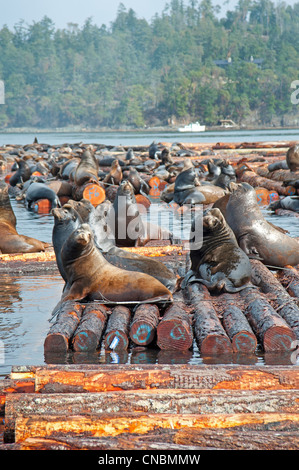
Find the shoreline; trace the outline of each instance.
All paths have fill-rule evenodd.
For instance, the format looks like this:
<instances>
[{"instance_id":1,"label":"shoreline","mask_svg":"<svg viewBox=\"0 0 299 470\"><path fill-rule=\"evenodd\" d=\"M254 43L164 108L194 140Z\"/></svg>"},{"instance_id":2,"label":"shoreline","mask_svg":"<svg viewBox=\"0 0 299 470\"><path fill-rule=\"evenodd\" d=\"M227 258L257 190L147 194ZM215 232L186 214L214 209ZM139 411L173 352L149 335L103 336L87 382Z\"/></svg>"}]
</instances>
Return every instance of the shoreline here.
<instances>
[{"instance_id":1,"label":"shoreline","mask_svg":"<svg viewBox=\"0 0 299 470\"><path fill-rule=\"evenodd\" d=\"M14 134L18 133L25 134L30 134L34 133L38 134L51 133L63 134L64 133L109 133L113 134L118 133L151 133L155 132L160 133L178 133L182 135L190 134L195 136L204 135L208 132L217 132L246 131L268 131L291 130L298 130L299 134L299 127L287 126L280 126L262 127L248 126L244 127L240 126L234 127L210 126L206 126L206 130L203 132L179 132L177 127L161 126L156 127L138 128L127 128L113 129L104 127L98 128L71 127L65 128L47 128L43 129L37 128L16 128L0 129L0 134Z\"/></svg>"}]
</instances>

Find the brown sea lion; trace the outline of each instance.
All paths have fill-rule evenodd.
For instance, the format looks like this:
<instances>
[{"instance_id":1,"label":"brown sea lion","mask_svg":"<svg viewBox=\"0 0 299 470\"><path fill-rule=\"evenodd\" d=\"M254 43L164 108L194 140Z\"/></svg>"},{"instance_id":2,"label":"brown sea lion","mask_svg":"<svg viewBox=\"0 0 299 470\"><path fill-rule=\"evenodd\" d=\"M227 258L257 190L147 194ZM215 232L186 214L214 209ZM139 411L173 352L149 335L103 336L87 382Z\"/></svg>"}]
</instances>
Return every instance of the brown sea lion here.
<instances>
[{"instance_id":1,"label":"brown sea lion","mask_svg":"<svg viewBox=\"0 0 299 470\"><path fill-rule=\"evenodd\" d=\"M220 210L216 208L205 211L202 219L203 233L202 241L199 239L190 244L190 248L191 269L186 275L182 285L183 289L188 284L194 282L200 282L207 286L209 290L213 290L231 292L237 292L247 287L253 287L251 283L251 265L248 257L239 247L234 235L228 226Z\"/></svg>"},{"instance_id":2,"label":"brown sea lion","mask_svg":"<svg viewBox=\"0 0 299 470\"><path fill-rule=\"evenodd\" d=\"M299 144L292 146L288 149L286 156L286 161L287 165L291 172L295 172L299 170Z\"/></svg>"},{"instance_id":3,"label":"brown sea lion","mask_svg":"<svg viewBox=\"0 0 299 470\"><path fill-rule=\"evenodd\" d=\"M89 201L83 199L80 201L74 201L70 200L68 204L64 205L62 209L58 209L56 213L62 213L64 209L70 207L74 208L83 223L87 223L93 231L94 241L96 246L101 252L107 261L117 267L131 271L139 271L150 275L156 278L173 293L177 287L178 279L174 272L169 269L162 261L136 253L132 253L128 251L116 246L113 234L111 232L107 223L107 216L112 205L109 201L105 201L95 208L92 205ZM58 237L55 237L55 246L63 240L65 241L66 229L65 227ZM153 230L151 226L150 233L151 235Z\"/></svg>"},{"instance_id":4,"label":"brown sea lion","mask_svg":"<svg viewBox=\"0 0 299 470\"><path fill-rule=\"evenodd\" d=\"M123 176L122 169L118 160L116 158L111 165L111 168L108 174L104 177L103 182L104 183L108 184L119 185L123 178Z\"/></svg>"},{"instance_id":5,"label":"brown sea lion","mask_svg":"<svg viewBox=\"0 0 299 470\"><path fill-rule=\"evenodd\" d=\"M299 243L296 239L291 237L265 219L258 205L256 193L253 187L247 183L230 184L231 193L226 206L226 219L233 231L237 239L239 245L248 256L252 258L257 258L267 265L277 267L283 267L287 265L296 266L299 262Z\"/></svg>"},{"instance_id":6,"label":"brown sea lion","mask_svg":"<svg viewBox=\"0 0 299 470\"><path fill-rule=\"evenodd\" d=\"M8 193L8 187L3 181L0 184L0 252L4 254L21 253L30 253L44 251L49 244L27 236L18 234L16 227L17 221L11 205Z\"/></svg>"},{"instance_id":7,"label":"brown sea lion","mask_svg":"<svg viewBox=\"0 0 299 470\"><path fill-rule=\"evenodd\" d=\"M61 301L90 299L91 300L99 300L110 303L121 303L128 302L137 303L146 301L149 302L172 301L172 294L163 284L153 277L143 273L128 271L119 268L107 262L95 245L92 231L88 224L83 224L73 232L64 244L61 251L61 258L64 270L67 276L67 280L68 284L62 296Z\"/></svg>"},{"instance_id":8,"label":"brown sea lion","mask_svg":"<svg viewBox=\"0 0 299 470\"><path fill-rule=\"evenodd\" d=\"M94 152L89 148L83 152L80 162L77 167L74 176L74 181L77 186L81 186L89 182L98 183L98 162L94 155Z\"/></svg>"}]
</instances>

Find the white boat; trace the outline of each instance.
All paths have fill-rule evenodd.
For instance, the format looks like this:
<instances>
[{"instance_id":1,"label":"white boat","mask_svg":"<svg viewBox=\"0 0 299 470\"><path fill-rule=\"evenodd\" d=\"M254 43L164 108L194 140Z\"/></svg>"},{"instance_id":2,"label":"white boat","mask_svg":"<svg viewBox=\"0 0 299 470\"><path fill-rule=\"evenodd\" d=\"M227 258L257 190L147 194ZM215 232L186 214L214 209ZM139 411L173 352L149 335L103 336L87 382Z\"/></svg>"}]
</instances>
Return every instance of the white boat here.
<instances>
[{"instance_id":1,"label":"white boat","mask_svg":"<svg viewBox=\"0 0 299 470\"><path fill-rule=\"evenodd\" d=\"M178 128L178 131L181 132L201 132L205 131L205 125L200 125L198 121L194 123L190 123L189 125L186 125L183 127Z\"/></svg>"}]
</instances>

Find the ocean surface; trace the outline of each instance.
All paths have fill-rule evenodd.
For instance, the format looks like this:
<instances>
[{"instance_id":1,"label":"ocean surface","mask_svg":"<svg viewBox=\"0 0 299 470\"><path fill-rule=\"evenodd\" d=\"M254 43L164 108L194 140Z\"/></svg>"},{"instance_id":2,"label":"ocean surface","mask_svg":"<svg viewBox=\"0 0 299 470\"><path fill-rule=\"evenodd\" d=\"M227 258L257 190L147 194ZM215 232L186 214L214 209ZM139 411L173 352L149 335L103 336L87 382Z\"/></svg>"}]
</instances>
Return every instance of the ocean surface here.
<instances>
[{"instance_id":1,"label":"ocean surface","mask_svg":"<svg viewBox=\"0 0 299 470\"><path fill-rule=\"evenodd\" d=\"M273 354L267 355L260 351L246 358L235 355L228 357L207 358L201 357L195 342L191 350L181 354L161 351L154 347L145 349L131 349L122 355L101 350L94 354L71 353L65 356L44 357L44 341L50 326L49 320L52 311L60 298L64 284L59 274L27 275L16 275L1 275L0 292L0 376L4 376L10 372L12 365L36 365L48 363L179 363L202 364L209 363L289 364L293 364L295 359L291 355ZM99 143L107 145L148 145L152 142L248 142L271 141L293 141L299 139L299 130L285 130L232 131L206 132L198 134L148 132L108 133L22 133L0 134L0 145L16 144L23 145L32 143L36 136L39 142L54 145L65 143ZM46 242L52 242L53 216L46 214L39 214L26 210L23 204L12 199L13 208L17 218L17 229L19 233L37 238ZM274 216L263 208L265 216L274 223L288 230L291 236L299 236L299 218ZM161 211L157 204L152 207L154 217L160 217L162 224Z\"/></svg>"}]
</instances>

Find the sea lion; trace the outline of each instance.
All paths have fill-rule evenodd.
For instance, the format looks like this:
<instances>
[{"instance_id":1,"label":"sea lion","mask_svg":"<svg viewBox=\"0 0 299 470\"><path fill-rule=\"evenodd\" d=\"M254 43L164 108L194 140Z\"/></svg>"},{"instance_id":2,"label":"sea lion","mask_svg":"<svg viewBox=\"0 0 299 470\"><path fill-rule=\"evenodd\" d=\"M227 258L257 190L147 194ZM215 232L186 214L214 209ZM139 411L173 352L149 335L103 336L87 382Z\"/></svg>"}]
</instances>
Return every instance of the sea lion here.
<instances>
[{"instance_id":1,"label":"sea lion","mask_svg":"<svg viewBox=\"0 0 299 470\"><path fill-rule=\"evenodd\" d=\"M94 152L88 147L83 153L74 174L74 182L76 186L81 186L87 183L98 183L98 162L94 155Z\"/></svg>"},{"instance_id":2,"label":"sea lion","mask_svg":"<svg viewBox=\"0 0 299 470\"><path fill-rule=\"evenodd\" d=\"M89 201L85 200L78 201L70 201L70 203L64 206L72 206L79 215L81 220L89 225L93 232L95 245L101 252L107 261L117 267L131 271L137 271L146 273L156 278L172 292L174 292L177 286L178 280L177 276L160 261L150 257L141 255L137 253L133 253L116 246L113 234L107 221L107 218L112 205L109 201L105 201L95 208Z\"/></svg>"},{"instance_id":3,"label":"sea lion","mask_svg":"<svg viewBox=\"0 0 299 470\"><path fill-rule=\"evenodd\" d=\"M66 204L61 208L54 208L51 212L54 218L54 223L52 231L52 242L56 258L57 266L61 275L65 282L67 282L67 277L65 272L63 266L61 259L61 250L63 245L73 231L77 229L83 223L81 218L77 211L70 204Z\"/></svg>"},{"instance_id":4,"label":"sea lion","mask_svg":"<svg viewBox=\"0 0 299 470\"><path fill-rule=\"evenodd\" d=\"M31 174L31 170L30 167L26 161L20 158L16 158L15 161L16 162L18 167L14 174L10 177L9 182L10 186L15 186L19 183L22 183L30 179Z\"/></svg>"},{"instance_id":5,"label":"sea lion","mask_svg":"<svg viewBox=\"0 0 299 470\"><path fill-rule=\"evenodd\" d=\"M121 167L118 160L116 158L111 165L111 167L110 171L106 175L103 180L103 183L106 184L119 185L123 178L122 168Z\"/></svg>"},{"instance_id":6,"label":"sea lion","mask_svg":"<svg viewBox=\"0 0 299 470\"><path fill-rule=\"evenodd\" d=\"M286 157L286 161L287 165L291 172L295 172L299 170L299 145L297 144L295 145L290 147L287 152Z\"/></svg>"},{"instance_id":7,"label":"sea lion","mask_svg":"<svg viewBox=\"0 0 299 470\"><path fill-rule=\"evenodd\" d=\"M195 282L200 282L207 286L209 290L232 292L237 292L247 287L253 287L251 283L251 265L248 257L240 248L237 243L236 238L227 224L220 210L216 208L205 211L202 219L203 229L203 239L195 241L190 250L191 269L186 275L182 284L183 288L190 283Z\"/></svg>"},{"instance_id":8,"label":"sea lion","mask_svg":"<svg viewBox=\"0 0 299 470\"><path fill-rule=\"evenodd\" d=\"M150 189L149 185L146 182L140 175L136 168L130 168L129 175L128 173L127 179L132 185L134 189L135 194L141 194L147 196L149 193Z\"/></svg>"},{"instance_id":9,"label":"sea lion","mask_svg":"<svg viewBox=\"0 0 299 470\"><path fill-rule=\"evenodd\" d=\"M26 189L25 203L28 209L30 209L33 202L43 199L48 199L51 203L51 208L60 207L61 205L60 201L57 195L54 190L49 187L44 183L38 182L33 181L29 186L27 190Z\"/></svg>"},{"instance_id":10,"label":"sea lion","mask_svg":"<svg viewBox=\"0 0 299 470\"><path fill-rule=\"evenodd\" d=\"M17 221L10 202L8 191L8 187L4 182L0 182L0 252L4 254L21 253L30 253L44 251L49 244L28 236L18 234L16 227Z\"/></svg>"},{"instance_id":11,"label":"sea lion","mask_svg":"<svg viewBox=\"0 0 299 470\"><path fill-rule=\"evenodd\" d=\"M68 282L67 287L62 295L62 301L73 300L99 300L110 303L119 303L130 302L134 303L149 302L172 301L172 294L163 284L153 277L143 273L127 271L119 268L107 262L95 245L92 231L88 224L83 224L72 233L64 244L61 251L61 257L64 269L66 273Z\"/></svg>"},{"instance_id":12,"label":"sea lion","mask_svg":"<svg viewBox=\"0 0 299 470\"><path fill-rule=\"evenodd\" d=\"M184 167L182 171L177 175L175 182L174 190L174 194L173 201L180 205L187 204L193 204L202 203L205 201L205 197L201 192L199 187L200 183L199 179L197 175L195 167L190 159L186 159L184 162Z\"/></svg>"},{"instance_id":13,"label":"sea lion","mask_svg":"<svg viewBox=\"0 0 299 470\"><path fill-rule=\"evenodd\" d=\"M285 209L286 210L290 210L295 212L299 212L299 196L287 196L285 197L280 199L276 201L273 201L268 207L269 210L275 210L279 208Z\"/></svg>"},{"instance_id":14,"label":"sea lion","mask_svg":"<svg viewBox=\"0 0 299 470\"><path fill-rule=\"evenodd\" d=\"M226 207L226 220L236 236L239 245L248 256L252 258L257 258L267 265L277 267L283 267L287 265L296 266L299 262L299 243L296 239L289 236L281 230L270 223L265 219L258 205L256 193L253 187L247 183L236 184L232 183L230 186L231 192Z\"/></svg>"},{"instance_id":15,"label":"sea lion","mask_svg":"<svg viewBox=\"0 0 299 470\"><path fill-rule=\"evenodd\" d=\"M117 246L136 246L140 238L144 233L144 229L142 220L136 200L132 184L128 180L124 180L119 186L117 192L113 205L113 211L111 214L109 225L114 231L115 242Z\"/></svg>"}]
</instances>

